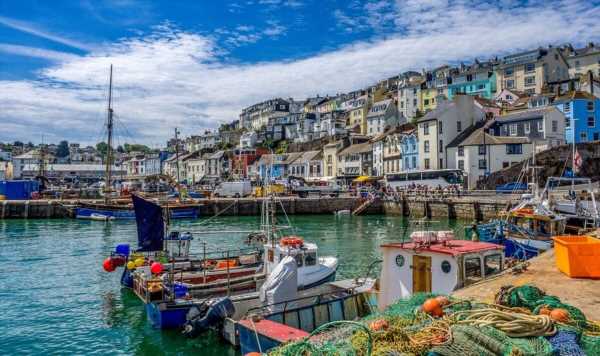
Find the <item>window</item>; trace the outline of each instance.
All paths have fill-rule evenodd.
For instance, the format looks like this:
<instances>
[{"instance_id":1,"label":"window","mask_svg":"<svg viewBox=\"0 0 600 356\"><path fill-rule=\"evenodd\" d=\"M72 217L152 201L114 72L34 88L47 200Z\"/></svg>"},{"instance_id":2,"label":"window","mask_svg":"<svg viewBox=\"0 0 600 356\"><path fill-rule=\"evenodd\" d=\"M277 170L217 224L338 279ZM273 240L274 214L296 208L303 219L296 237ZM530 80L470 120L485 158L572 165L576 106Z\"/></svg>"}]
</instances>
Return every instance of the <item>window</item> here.
<instances>
[{"instance_id":1,"label":"window","mask_svg":"<svg viewBox=\"0 0 600 356\"><path fill-rule=\"evenodd\" d=\"M527 76L529 77L525 77L525 86L534 86L535 84L535 76Z\"/></svg>"},{"instance_id":2,"label":"window","mask_svg":"<svg viewBox=\"0 0 600 356\"><path fill-rule=\"evenodd\" d=\"M508 77L512 76L514 73L514 69L512 68L508 68L504 70L504 75Z\"/></svg>"},{"instance_id":3,"label":"window","mask_svg":"<svg viewBox=\"0 0 600 356\"><path fill-rule=\"evenodd\" d=\"M298 253L300 254L295 255L294 257L295 261L296 259L297 267L302 267L303 265L303 258L302 254Z\"/></svg>"},{"instance_id":4,"label":"window","mask_svg":"<svg viewBox=\"0 0 600 356\"><path fill-rule=\"evenodd\" d=\"M506 88L510 88L508 89L514 88L514 80L506 80Z\"/></svg>"},{"instance_id":5,"label":"window","mask_svg":"<svg viewBox=\"0 0 600 356\"><path fill-rule=\"evenodd\" d=\"M491 275L496 274L502 270L502 256L499 254L492 254L494 255L489 255L484 257L484 274L486 277Z\"/></svg>"},{"instance_id":6,"label":"window","mask_svg":"<svg viewBox=\"0 0 600 356\"><path fill-rule=\"evenodd\" d=\"M459 160L458 163L458 169L464 170L464 160Z\"/></svg>"},{"instance_id":7,"label":"window","mask_svg":"<svg viewBox=\"0 0 600 356\"><path fill-rule=\"evenodd\" d=\"M539 120L541 121L537 121L537 130L540 132L544 132L543 121Z\"/></svg>"},{"instance_id":8,"label":"window","mask_svg":"<svg viewBox=\"0 0 600 356\"><path fill-rule=\"evenodd\" d=\"M575 62L575 67L578 68L580 67L580 62L581 61L577 60Z\"/></svg>"},{"instance_id":9,"label":"window","mask_svg":"<svg viewBox=\"0 0 600 356\"><path fill-rule=\"evenodd\" d=\"M415 99L417 98L413 99L413 106L417 106L417 99Z\"/></svg>"},{"instance_id":10,"label":"window","mask_svg":"<svg viewBox=\"0 0 600 356\"><path fill-rule=\"evenodd\" d=\"M310 253L306 253L304 262L305 266L311 266L316 265L317 261L316 254L315 252L308 252Z\"/></svg>"},{"instance_id":11,"label":"window","mask_svg":"<svg viewBox=\"0 0 600 356\"><path fill-rule=\"evenodd\" d=\"M592 101L588 101L586 107L587 105L587 111L594 111L594 102Z\"/></svg>"},{"instance_id":12,"label":"window","mask_svg":"<svg viewBox=\"0 0 600 356\"><path fill-rule=\"evenodd\" d=\"M443 122L438 122L438 130L439 134L442 134L443 132Z\"/></svg>"},{"instance_id":13,"label":"window","mask_svg":"<svg viewBox=\"0 0 600 356\"><path fill-rule=\"evenodd\" d=\"M552 128L552 132L556 133L558 130L558 121L554 120L551 122Z\"/></svg>"},{"instance_id":14,"label":"window","mask_svg":"<svg viewBox=\"0 0 600 356\"><path fill-rule=\"evenodd\" d=\"M429 99L424 99L424 105L429 105Z\"/></svg>"},{"instance_id":15,"label":"window","mask_svg":"<svg viewBox=\"0 0 600 356\"><path fill-rule=\"evenodd\" d=\"M478 154L481 155L485 155L486 153L486 146L484 145L479 145L478 148Z\"/></svg>"},{"instance_id":16,"label":"window","mask_svg":"<svg viewBox=\"0 0 600 356\"><path fill-rule=\"evenodd\" d=\"M439 168L442 169L443 169L443 160L441 157L439 160Z\"/></svg>"},{"instance_id":17,"label":"window","mask_svg":"<svg viewBox=\"0 0 600 356\"><path fill-rule=\"evenodd\" d=\"M524 125L524 133L526 134L530 134L531 128L530 122L525 122Z\"/></svg>"},{"instance_id":18,"label":"window","mask_svg":"<svg viewBox=\"0 0 600 356\"><path fill-rule=\"evenodd\" d=\"M400 107L403 108L404 108L404 102L402 101L400 101Z\"/></svg>"},{"instance_id":19,"label":"window","mask_svg":"<svg viewBox=\"0 0 600 356\"><path fill-rule=\"evenodd\" d=\"M464 271L465 279L465 285L469 285L482 279L481 263L481 259L478 257L472 257L470 258L466 258L464 263L465 273Z\"/></svg>"},{"instance_id":20,"label":"window","mask_svg":"<svg viewBox=\"0 0 600 356\"><path fill-rule=\"evenodd\" d=\"M581 132L580 137L582 142L586 142L587 140L587 133L585 132Z\"/></svg>"},{"instance_id":21,"label":"window","mask_svg":"<svg viewBox=\"0 0 600 356\"><path fill-rule=\"evenodd\" d=\"M459 146L458 149L458 156L460 157L464 157L464 146Z\"/></svg>"},{"instance_id":22,"label":"window","mask_svg":"<svg viewBox=\"0 0 600 356\"><path fill-rule=\"evenodd\" d=\"M509 127L509 134L512 136L516 136L517 134L517 124L510 124Z\"/></svg>"},{"instance_id":23,"label":"window","mask_svg":"<svg viewBox=\"0 0 600 356\"><path fill-rule=\"evenodd\" d=\"M506 147L506 154L522 154L522 144L507 144Z\"/></svg>"},{"instance_id":24,"label":"window","mask_svg":"<svg viewBox=\"0 0 600 356\"><path fill-rule=\"evenodd\" d=\"M426 140L424 142L424 151L425 153L429 153L429 142L430 141Z\"/></svg>"},{"instance_id":25,"label":"window","mask_svg":"<svg viewBox=\"0 0 600 356\"><path fill-rule=\"evenodd\" d=\"M417 88L413 88L413 94L415 94L416 96L417 92Z\"/></svg>"},{"instance_id":26,"label":"window","mask_svg":"<svg viewBox=\"0 0 600 356\"><path fill-rule=\"evenodd\" d=\"M412 168L415 169L416 167L416 158L414 155L412 158Z\"/></svg>"},{"instance_id":27,"label":"window","mask_svg":"<svg viewBox=\"0 0 600 356\"><path fill-rule=\"evenodd\" d=\"M512 95L508 94L505 96L506 101L507 100L512 100Z\"/></svg>"},{"instance_id":28,"label":"window","mask_svg":"<svg viewBox=\"0 0 600 356\"><path fill-rule=\"evenodd\" d=\"M462 123L461 121L457 121L457 132L461 132L462 130Z\"/></svg>"},{"instance_id":29,"label":"window","mask_svg":"<svg viewBox=\"0 0 600 356\"><path fill-rule=\"evenodd\" d=\"M533 88L528 88L530 89L525 89L525 91L524 91L526 94L531 95L535 94L535 89Z\"/></svg>"},{"instance_id":30,"label":"window","mask_svg":"<svg viewBox=\"0 0 600 356\"><path fill-rule=\"evenodd\" d=\"M425 165L424 169L430 169L430 161L427 157L425 160L424 158L424 167Z\"/></svg>"},{"instance_id":31,"label":"window","mask_svg":"<svg viewBox=\"0 0 600 356\"><path fill-rule=\"evenodd\" d=\"M477 87L478 90L483 90L485 87L485 85L483 84L479 84Z\"/></svg>"},{"instance_id":32,"label":"window","mask_svg":"<svg viewBox=\"0 0 600 356\"><path fill-rule=\"evenodd\" d=\"M510 166L509 162L503 162L502 165L503 168L506 168Z\"/></svg>"},{"instance_id":33,"label":"window","mask_svg":"<svg viewBox=\"0 0 600 356\"><path fill-rule=\"evenodd\" d=\"M442 153L444 152L444 149L443 140L439 140L439 152Z\"/></svg>"},{"instance_id":34,"label":"window","mask_svg":"<svg viewBox=\"0 0 600 356\"><path fill-rule=\"evenodd\" d=\"M535 71L535 63L527 63L525 66L525 71L527 72L531 72Z\"/></svg>"},{"instance_id":35,"label":"window","mask_svg":"<svg viewBox=\"0 0 600 356\"><path fill-rule=\"evenodd\" d=\"M487 169L487 163L485 159L480 159L478 163L479 163L478 165L479 169L483 169L483 170Z\"/></svg>"},{"instance_id":36,"label":"window","mask_svg":"<svg viewBox=\"0 0 600 356\"><path fill-rule=\"evenodd\" d=\"M596 132L594 133L593 134L593 139L594 141L598 141L600 138L600 133Z\"/></svg>"},{"instance_id":37,"label":"window","mask_svg":"<svg viewBox=\"0 0 600 356\"><path fill-rule=\"evenodd\" d=\"M429 135L429 123L427 122L423 124L423 129L424 135Z\"/></svg>"},{"instance_id":38,"label":"window","mask_svg":"<svg viewBox=\"0 0 600 356\"><path fill-rule=\"evenodd\" d=\"M564 105L564 109L563 109L565 113L569 113L571 108L570 102L565 102Z\"/></svg>"}]
</instances>

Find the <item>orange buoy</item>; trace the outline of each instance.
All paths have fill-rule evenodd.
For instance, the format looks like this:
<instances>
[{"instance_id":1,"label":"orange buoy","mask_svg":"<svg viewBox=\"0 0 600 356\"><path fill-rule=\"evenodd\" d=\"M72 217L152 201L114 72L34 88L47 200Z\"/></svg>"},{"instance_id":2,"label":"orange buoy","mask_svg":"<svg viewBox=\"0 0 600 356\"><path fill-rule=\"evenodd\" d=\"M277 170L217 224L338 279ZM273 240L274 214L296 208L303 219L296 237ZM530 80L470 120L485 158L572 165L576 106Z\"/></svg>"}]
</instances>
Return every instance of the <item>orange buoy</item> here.
<instances>
[{"instance_id":1,"label":"orange buoy","mask_svg":"<svg viewBox=\"0 0 600 356\"><path fill-rule=\"evenodd\" d=\"M551 311L553 310L549 308L549 307L545 305L546 306L541 307L538 312L539 315L550 315Z\"/></svg>"},{"instance_id":2,"label":"orange buoy","mask_svg":"<svg viewBox=\"0 0 600 356\"><path fill-rule=\"evenodd\" d=\"M435 298L437 300L441 307L443 307L449 304L450 302L448 298L448 297L441 295Z\"/></svg>"},{"instance_id":3,"label":"orange buoy","mask_svg":"<svg viewBox=\"0 0 600 356\"><path fill-rule=\"evenodd\" d=\"M374 321L369 324L369 329L373 331L380 331L385 330L389 328L389 323L384 319L379 319Z\"/></svg>"},{"instance_id":4,"label":"orange buoy","mask_svg":"<svg viewBox=\"0 0 600 356\"><path fill-rule=\"evenodd\" d=\"M560 308L556 308L551 311L549 315L552 320L559 322L568 322L570 319L570 315L568 311L564 309Z\"/></svg>"},{"instance_id":5,"label":"orange buoy","mask_svg":"<svg viewBox=\"0 0 600 356\"><path fill-rule=\"evenodd\" d=\"M111 258L109 257L110 258L106 258L103 262L103 269L107 272L113 272L116 268Z\"/></svg>"},{"instance_id":6,"label":"orange buoy","mask_svg":"<svg viewBox=\"0 0 600 356\"><path fill-rule=\"evenodd\" d=\"M423 311L429 314L432 314L437 308L441 308L439 301L434 298L429 298L423 303L422 307Z\"/></svg>"}]
</instances>

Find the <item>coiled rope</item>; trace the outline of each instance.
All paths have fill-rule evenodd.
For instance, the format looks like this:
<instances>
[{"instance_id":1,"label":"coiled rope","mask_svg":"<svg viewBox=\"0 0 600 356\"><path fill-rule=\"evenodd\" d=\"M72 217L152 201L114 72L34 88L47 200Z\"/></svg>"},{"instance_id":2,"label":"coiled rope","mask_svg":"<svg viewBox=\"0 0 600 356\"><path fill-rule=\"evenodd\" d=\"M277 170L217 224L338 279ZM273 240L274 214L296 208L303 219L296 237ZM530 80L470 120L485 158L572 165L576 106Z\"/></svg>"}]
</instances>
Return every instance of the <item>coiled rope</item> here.
<instances>
[{"instance_id":1,"label":"coiled rope","mask_svg":"<svg viewBox=\"0 0 600 356\"><path fill-rule=\"evenodd\" d=\"M531 315L520 313L511 313L496 309L489 308L479 309L459 311L451 316L456 319L458 324L463 324L480 327L485 326L489 326L505 332L509 337L549 336L554 335L556 331L555 325L548 315Z\"/></svg>"}]
</instances>

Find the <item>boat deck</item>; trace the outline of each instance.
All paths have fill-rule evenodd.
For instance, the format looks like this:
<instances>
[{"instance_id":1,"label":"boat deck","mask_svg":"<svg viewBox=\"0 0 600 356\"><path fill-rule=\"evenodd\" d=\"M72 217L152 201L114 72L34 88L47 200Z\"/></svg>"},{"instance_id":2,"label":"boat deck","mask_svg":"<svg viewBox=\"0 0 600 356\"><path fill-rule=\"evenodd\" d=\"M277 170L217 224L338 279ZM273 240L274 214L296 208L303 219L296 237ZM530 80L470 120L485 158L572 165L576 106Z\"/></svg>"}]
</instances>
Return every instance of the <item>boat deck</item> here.
<instances>
[{"instance_id":1,"label":"boat deck","mask_svg":"<svg viewBox=\"0 0 600 356\"><path fill-rule=\"evenodd\" d=\"M554 249L530 260L530 264L525 272L513 274L510 270L492 279L481 282L454 292L453 295L460 298L474 299L493 303L495 294L499 291L501 286L508 285L520 286L526 284L532 284L543 290L548 294L557 296L564 302L572 305L582 310L589 319L600 320L600 280L570 278L558 270L555 265Z\"/></svg>"}]
</instances>

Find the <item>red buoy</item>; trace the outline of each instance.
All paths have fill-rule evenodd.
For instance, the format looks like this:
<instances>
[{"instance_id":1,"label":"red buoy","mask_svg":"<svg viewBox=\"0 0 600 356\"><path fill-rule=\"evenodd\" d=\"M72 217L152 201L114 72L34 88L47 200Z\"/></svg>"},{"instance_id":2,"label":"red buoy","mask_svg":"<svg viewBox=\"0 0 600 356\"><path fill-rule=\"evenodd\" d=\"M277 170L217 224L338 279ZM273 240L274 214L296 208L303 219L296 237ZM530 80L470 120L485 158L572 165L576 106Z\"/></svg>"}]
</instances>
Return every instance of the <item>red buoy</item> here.
<instances>
[{"instance_id":1,"label":"red buoy","mask_svg":"<svg viewBox=\"0 0 600 356\"><path fill-rule=\"evenodd\" d=\"M109 257L110 258L106 258L103 263L103 267L106 272L113 272L115 269L116 268L112 261L113 260Z\"/></svg>"},{"instance_id":2,"label":"red buoy","mask_svg":"<svg viewBox=\"0 0 600 356\"><path fill-rule=\"evenodd\" d=\"M150 268L152 273L155 274L160 274L163 270L163 266L162 264L158 262L155 262L151 264L151 268Z\"/></svg>"}]
</instances>

